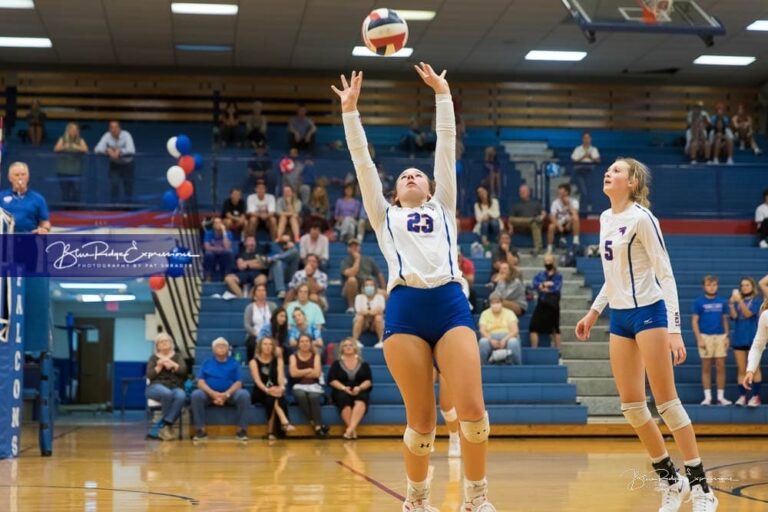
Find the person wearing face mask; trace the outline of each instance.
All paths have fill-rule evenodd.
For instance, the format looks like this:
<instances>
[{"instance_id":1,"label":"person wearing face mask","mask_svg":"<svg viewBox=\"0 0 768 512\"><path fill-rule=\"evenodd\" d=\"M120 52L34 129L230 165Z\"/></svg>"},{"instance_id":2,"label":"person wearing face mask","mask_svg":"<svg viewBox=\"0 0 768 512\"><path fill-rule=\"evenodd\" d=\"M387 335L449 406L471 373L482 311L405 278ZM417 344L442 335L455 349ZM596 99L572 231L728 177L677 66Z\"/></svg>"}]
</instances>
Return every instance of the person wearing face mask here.
<instances>
[{"instance_id":1,"label":"person wearing face mask","mask_svg":"<svg viewBox=\"0 0 768 512\"><path fill-rule=\"evenodd\" d=\"M384 320L385 301L383 296L376 293L377 289L374 279L368 277L364 282L362 292L356 296L354 305L355 311L355 316L353 322L352 338L357 341L363 332L375 332L379 340L374 348L383 348Z\"/></svg>"},{"instance_id":2,"label":"person wearing face mask","mask_svg":"<svg viewBox=\"0 0 768 512\"><path fill-rule=\"evenodd\" d=\"M538 293L538 300L532 316L529 328L531 347L536 348L539 342L539 334L547 334L552 336L552 344L559 350L561 345L560 326L560 297L563 279L556 267L554 255L544 255L544 271L539 272L534 278L532 284L533 289Z\"/></svg>"},{"instance_id":3,"label":"person wearing face mask","mask_svg":"<svg viewBox=\"0 0 768 512\"><path fill-rule=\"evenodd\" d=\"M522 364L522 350L519 335L518 319L514 312L504 307L503 308L501 295L495 292L490 295L489 300L490 307L482 312L478 323L481 336L479 343L480 357L483 364L489 363Z\"/></svg>"}]
</instances>

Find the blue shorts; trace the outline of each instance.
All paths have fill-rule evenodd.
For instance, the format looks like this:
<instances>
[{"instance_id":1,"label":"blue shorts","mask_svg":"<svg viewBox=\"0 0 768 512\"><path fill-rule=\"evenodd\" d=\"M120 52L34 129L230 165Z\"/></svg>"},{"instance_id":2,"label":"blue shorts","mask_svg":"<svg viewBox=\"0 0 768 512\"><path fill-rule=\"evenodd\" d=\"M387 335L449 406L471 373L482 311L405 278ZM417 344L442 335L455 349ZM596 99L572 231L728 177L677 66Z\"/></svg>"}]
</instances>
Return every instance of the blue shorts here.
<instances>
[{"instance_id":1,"label":"blue shorts","mask_svg":"<svg viewBox=\"0 0 768 512\"><path fill-rule=\"evenodd\" d=\"M666 306L663 299L653 304L636 308L628 309L611 309L609 333L627 338L634 339L639 332L650 329L657 328L667 328L668 326Z\"/></svg>"},{"instance_id":2,"label":"blue shorts","mask_svg":"<svg viewBox=\"0 0 768 512\"><path fill-rule=\"evenodd\" d=\"M403 286L396 286L390 294L385 311L385 322L384 339L395 334L408 334L416 336L426 341L433 348L446 332L458 326L465 326L475 331L476 326L469 308L469 303L458 282L452 282L436 288L418 288Z\"/></svg>"}]
</instances>

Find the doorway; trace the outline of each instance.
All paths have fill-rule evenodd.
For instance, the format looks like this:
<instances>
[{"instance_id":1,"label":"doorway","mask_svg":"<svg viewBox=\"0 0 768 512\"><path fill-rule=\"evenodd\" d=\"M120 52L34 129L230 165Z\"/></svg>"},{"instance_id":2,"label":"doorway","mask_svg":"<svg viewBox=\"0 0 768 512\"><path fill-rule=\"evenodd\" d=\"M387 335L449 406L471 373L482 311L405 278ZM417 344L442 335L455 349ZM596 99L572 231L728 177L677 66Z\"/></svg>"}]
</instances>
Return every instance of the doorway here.
<instances>
[{"instance_id":1,"label":"doorway","mask_svg":"<svg viewBox=\"0 0 768 512\"><path fill-rule=\"evenodd\" d=\"M113 387L112 382L113 358L114 318L76 318L75 323L78 334L78 349L79 353L77 403L82 404L107 404L111 409Z\"/></svg>"}]
</instances>

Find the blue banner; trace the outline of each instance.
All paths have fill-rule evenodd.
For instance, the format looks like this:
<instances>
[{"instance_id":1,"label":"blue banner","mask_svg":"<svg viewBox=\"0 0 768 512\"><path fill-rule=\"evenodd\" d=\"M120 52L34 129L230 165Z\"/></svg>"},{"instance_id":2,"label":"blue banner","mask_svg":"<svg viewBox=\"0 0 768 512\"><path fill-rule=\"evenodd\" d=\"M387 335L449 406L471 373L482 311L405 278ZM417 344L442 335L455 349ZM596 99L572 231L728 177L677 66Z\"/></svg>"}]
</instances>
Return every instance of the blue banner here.
<instances>
[{"instance_id":1,"label":"blue banner","mask_svg":"<svg viewBox=\"0 0 768 512\"><path fill-rule=\"evenodd\" d=\"M23 281L20 277L6 278L0 279L0 293L2 297L0 311L0 459L17 456L20 448L21 418L23 381L24 347L23 341L24 333L24 288Z\"/></svg>"}]
</instances>

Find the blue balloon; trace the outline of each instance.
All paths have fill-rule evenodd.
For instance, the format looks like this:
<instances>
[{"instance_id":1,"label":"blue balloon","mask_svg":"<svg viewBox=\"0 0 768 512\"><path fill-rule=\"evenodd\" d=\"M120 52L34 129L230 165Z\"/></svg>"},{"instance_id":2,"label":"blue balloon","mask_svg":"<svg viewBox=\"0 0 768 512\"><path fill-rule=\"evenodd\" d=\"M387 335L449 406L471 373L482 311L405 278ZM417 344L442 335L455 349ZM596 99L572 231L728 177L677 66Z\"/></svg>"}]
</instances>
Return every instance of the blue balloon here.
<instances>
[{"instance_id":1,"label":"blue balloon","mask_svg":"<svg viewBox=\"0 0 768 512\"><path fill-rule=\"evenodd\" d=\"M174 211L179 205L179 200L175 190L167 190L162 196L162 207L166 210Z\"/></svg>"},{"instance_id":2,"label":"blue balloon","mask_svg":"<svg viewBox=\"0 0 768 512\"><path fill-rule=\"evenodd\" d=\"M177 135L176 148L182 155L186 155L190 153L192 145L190 138L186 135Z\"/></svg>"},{"instance_id":3,"label":"blue balloon","mask_svg":"<svg viewBox=\"0 0 768 512\"><path fill-rule=\"evenodd\" d=\"M169 262L171 262L182 265L189 265L192 261L192 257L191 252L186 248L182 246L173 248L171 251L171 255L169 257Z\"/></svg>"},{"instance_id":4,"label":"blue balloon","mask_svg":"<svg viewBox=\"0 0 768 512\"><path fill-rule=\"evenodd\" d=\"M202 156L198 153L194 153L196 154L192 155L195 162L195 169L198 170L202 169L203 165L203 160Z\"/></svg>"},{"instance_id":5,"label":"blue balloon","mask_svg":"<svg viewBox=\"0 0 768 512\"><path fill-rule=\"evenodd\" d=\"M182 277L184 274L184 266L173 265L169 265L166 274L168 277L173 278Z\"/></svg>"}]
</instances>

